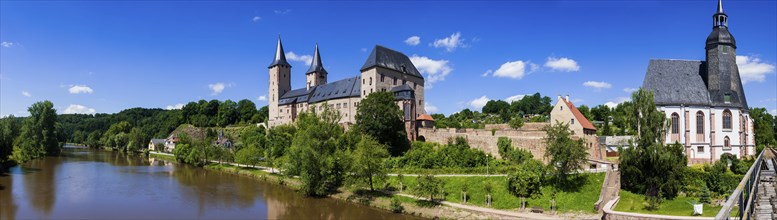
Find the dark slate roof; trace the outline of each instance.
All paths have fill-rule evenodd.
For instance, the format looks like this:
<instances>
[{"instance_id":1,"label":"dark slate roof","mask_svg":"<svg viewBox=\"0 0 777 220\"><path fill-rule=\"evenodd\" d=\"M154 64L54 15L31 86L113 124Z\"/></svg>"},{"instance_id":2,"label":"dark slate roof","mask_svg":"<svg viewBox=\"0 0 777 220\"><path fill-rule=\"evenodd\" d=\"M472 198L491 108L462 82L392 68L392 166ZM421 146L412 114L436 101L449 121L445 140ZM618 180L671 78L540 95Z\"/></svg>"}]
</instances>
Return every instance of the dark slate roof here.
<instances>
[{"instance_id":1,"label":"dark slate roof","mask_svg":"<svg viewBox=\"0 0 777 220\"><path fill-rule=\"evenodd\" d=\"M280 65L284 66L291 67L291 66L286 60L285 54L282 45L281 41L280 36L279 36L276 49L276 53L273 61L268 67L268 68L272 68L273 66Z\"/></svg>"},{"instance_id":2,"label":"dark slate roof","mask_svg":"<svg viewBox=\"0 0 777 220\"><path fill-rule=\"evenodd\" d=\"M416 68L408 57L400 52L378 45L376 45L360 70L363 71L370 68L377 66L393 70L421 78L423 77Z\"/></svg>"},{"instance_id":3,"label":"dark slate roof","mask_svg":"<svg viewBox=\"0 0 777 220\"><path fill-rule=\"evenodd\" d=\"M394 95L395 100L410 100L415 98L414 96L414 92L415 92L409 85L405 84L398 86L392 88L391 91Z\"/></svg>"},{"instance_id":4,"label":"dark slate roof","mask_svg":"<svg viewBox=\"0 0 777 220\"><path fill-rule=\"evenodd\" d=\"M280 97L279 101L279 105L293 104L294 103L305 102L308 100L308 96L311 91L314 91L315 87L314 87L309 90L305 88L293 90L287 92Z\"/></svg>"},{"instance_id":5,"label":"dark slate roof","mask_svg":"<svg viewBox=\"0 0 777 220\"><path fill-rule=\"evenodd\" d=\"M308 103L315 103L335 99L349 97L355 97L360 96L359 92L361 89L360 76L348 78L321 85L315 87L315 91L311 93Z\"/></svg>"},{"instance_id":6,"label":"dark slate roof","mask_svg":"<svg viewBox=\"0 0 777 220\"><path fill-rule=\"evenodd\" d=\"M727 27L723 26L714 27L712 31L706 40L706 49L712 48L718 45L718 44L723 45L729 45L736 49L736 41L732 34L729 32Z\"/></svg>"},{"instance_id":7,"label":"dark slate roof","mask_svg":"<svg viewBox=\"0 0 777 220\"><path fill-rule=\"evenodd\" d=\"M324 69L323 64L321 60L318 47L317 43L315 48L314 55L310 67L306 73L307 74L313 73L316 72L322 73L327 76L328 72Z\"/></svg>"},{"instance_id":8,"label":"dark slate roof","mask_svg":"<svg viewBox=\"0 0 777 220\"><path fill-rule=\"evenodd\" d=\"M704 61L687 60L675 60L654 59L650 60L645 78L643 82L642 88L653 92L656 105L685 105L710 106L711 102L708 90L701 76L706 72L706 65Z\"/></svg>"}]
</instances>

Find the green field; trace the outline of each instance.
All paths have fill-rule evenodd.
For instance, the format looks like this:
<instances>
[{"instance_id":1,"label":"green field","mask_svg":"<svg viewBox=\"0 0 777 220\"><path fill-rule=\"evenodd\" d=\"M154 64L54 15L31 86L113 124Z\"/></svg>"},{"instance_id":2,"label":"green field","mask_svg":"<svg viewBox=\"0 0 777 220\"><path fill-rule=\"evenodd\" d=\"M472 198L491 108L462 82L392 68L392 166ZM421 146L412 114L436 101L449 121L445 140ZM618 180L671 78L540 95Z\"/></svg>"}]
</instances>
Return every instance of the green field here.
<instances>
[{"instance_id":1,"label":"green field","mask_svg":"<svg viewBox=\"0 0 777 220\"><path fill-rule=\"evenodd\" d=\"M507 177L436 177L444 181L445 185L445 200L451 202L461 203L462 199L461 189L464 184L468 185L468 205L472 205L485 207L486 194L484 188L486 182L490 182L492 186L492 208L507 210L514 210L520 208L520 199L509 193L507 189ZM603 173L596 173L594 174L580 174L585 176L585 183L575 192L566 192L559 190L556 195L556 204L559 212L573 212L596 213L593 209L594 203L598 200L605 174ZM552 186L544 186L542 189L542 196L535 199L527 199L527 208L538 206L546 210L550 209L550 202L552 193L556 188ZM410 176L404 176L403 183L406 187L405 193L412 194L411 187L416 185L416 177ZM392 187L399 187L398 177L393 176L389 178L389 182Z\"/></svg>"},{"instance_id":2,"label":"green field","mask_svg":"<svg viewBox=\"0 0 777 220\"><path fill-rule=\"evenodd\" d=\"M644 195L635 194L629 191L621 190L620 193L620 199L614 209L616 211L641 213L650 214L670 215L679 216L692 216L693 212L693 206L689 204L698 201L698 199L689 197L679 196L671 200L664 200L657 210L650 210L646 209L647 203ZM720 206L712 206L708 204L703 204L703 217L713 217L718 213L721 208Z\"/></svg>"}]
</instances>

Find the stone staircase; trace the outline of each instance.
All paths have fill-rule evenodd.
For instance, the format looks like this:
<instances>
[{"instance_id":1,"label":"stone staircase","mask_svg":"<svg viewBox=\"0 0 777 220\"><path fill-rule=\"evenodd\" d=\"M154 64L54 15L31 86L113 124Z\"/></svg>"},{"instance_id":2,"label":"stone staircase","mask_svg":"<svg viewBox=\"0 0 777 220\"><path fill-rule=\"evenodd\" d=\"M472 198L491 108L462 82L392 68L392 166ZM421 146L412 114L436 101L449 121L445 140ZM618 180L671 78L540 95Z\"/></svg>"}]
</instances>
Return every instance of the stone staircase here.
<instances>
[{"instance_id":1,"label":"stone staircase","mask_svg":"<svg viewBox=\"0 0 777 220\"><path fill-rule=\"evenodd\" d=\"M612 200L619 196L620 184L620 172L617 170L609 169L607 172L607 176L605 185L603 187L601 199L600 203L598 203L596 208L598 212L603 210L604 205L611 200Z\"/></svg>"}]
</instances>

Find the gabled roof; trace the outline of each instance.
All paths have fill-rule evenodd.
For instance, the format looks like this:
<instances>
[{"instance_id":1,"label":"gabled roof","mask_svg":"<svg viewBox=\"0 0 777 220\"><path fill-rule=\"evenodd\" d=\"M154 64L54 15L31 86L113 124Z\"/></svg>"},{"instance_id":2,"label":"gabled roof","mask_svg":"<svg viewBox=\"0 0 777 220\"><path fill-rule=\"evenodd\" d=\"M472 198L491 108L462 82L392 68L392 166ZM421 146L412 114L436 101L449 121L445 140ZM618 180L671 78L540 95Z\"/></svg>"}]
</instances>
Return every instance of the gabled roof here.
<instances>
[{"instance_id":1,"label":"gabled roof","mask_svg":"<svg viewBox=\"0 0 777 220\"><path fill-rule=\"evenodd\" d=\"M378 45L376 45L360 70L363 71L370 68L375 67L381 67L393 70L414 76L421 78L423 77L416 68L409 58L404 54L400 52Z\"/></svg>"},{"instance_id":2,"label":"gabled roof","mask_svg":"<svg viewBox=\"0 0 777 220\"><path fill-rule=\"evenodd\" d=\"M654 59L649 62L648 69L643 82L642 88L653 92L655 104L660 106L675 105L685 105L710 106L711 104L709 92L703 80L701 75L706 72L706 65L704 61L688 60L674 60Z\"/></svg>"},{"instance_id":3,"label":"gabled roof","mask_svg":"<svg viewBox=\"0 0 777 220\"><path fill-rule=\"evenodd\" d=\"M595 126L578 110L572 102L562 98L561 100L565 103L567 107L581 126L585 129L588 129L596 131L597 130Z\"/></svg>"},{"instance_id":4,"label":"gabled roof","mask_svg":"<svg viewBox=\"0 0 777 220\"><path fill-rule=\"evenodd\" d=\"M316 44L314 55L313 59L312 59L310 67L306 73L307 74L318 72L318 73L322 73L327 76L328 72L324 69L323 64L320 57L318 46L318 44Z\"/></svg>"},{"instance_id":5,"label":"gabled roof","mask_svg":"<svg viewBox=\"0 0 777 220\"><path fill-rule=\"evenodd\" d=\"M166 141L166 139L151 139L150 142L154 144L164 144Z\"/></svg>"},{"instance_id":6,"label":"gabled roof","mask_svg":"<svg viewBox=\"0 0 777 220\"><path fill-rule=\"evenodd\" d=\"M419 121L435 121L430 115L426 114L422 114L417 117L418 122Z\"/></svg>"},{"instance_id":7,"label":"gabled roof","mask_svg":"<svg viewBox=\"0 0 777 220\"><path fill-rule=\"evenodd\" d=\"M360 96L359 92L361 89L360 76L348 78L321 85L315 87L315 91L311 93L308 102L313 103L321 102L333 99L348 97Z\"/></svg>"}]
</instances>

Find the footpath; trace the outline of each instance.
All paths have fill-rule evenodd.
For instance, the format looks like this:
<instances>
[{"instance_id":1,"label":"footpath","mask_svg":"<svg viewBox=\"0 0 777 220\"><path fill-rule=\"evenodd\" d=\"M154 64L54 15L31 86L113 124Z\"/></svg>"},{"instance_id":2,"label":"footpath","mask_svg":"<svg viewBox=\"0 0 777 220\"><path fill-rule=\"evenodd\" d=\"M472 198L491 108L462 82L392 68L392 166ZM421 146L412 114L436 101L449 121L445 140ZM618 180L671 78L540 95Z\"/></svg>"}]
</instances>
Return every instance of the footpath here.
<instances>
[{"instance_id":1,"label":"footpath","mask_svg":"<svg viewBox=\"0 0 777 220\"><path fill-rule=\"evenodd\" d=\"M556 215L544 214L540 213L520 212L501 210L496 209L462 204L445 201L439 201L440 204L459 209L491 215L500 219L535 219L539 220L562 219L601 219L601 214L589 214L567 213ZM226 164L239 167L250 167L269 173L274 173L279 169L261 166L254 166L229 162L217 161L209 161L213 163ZM494 177L507 176L504 174L492 174L488 175L484 174L437 174L436 177ZM427 200L427 199L407 194L392 192L396 195L421 200ZM174 154L155 152L150 152L148 153L174 157ZM418 176L422 174L402 174L405 176ZM395 176L399 174L387 174L390 176Z\"/></svg>"}]
</instances>

